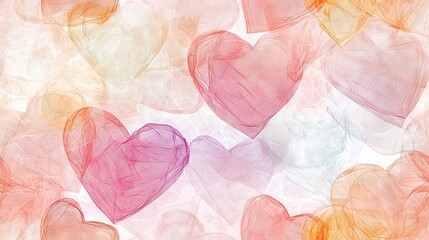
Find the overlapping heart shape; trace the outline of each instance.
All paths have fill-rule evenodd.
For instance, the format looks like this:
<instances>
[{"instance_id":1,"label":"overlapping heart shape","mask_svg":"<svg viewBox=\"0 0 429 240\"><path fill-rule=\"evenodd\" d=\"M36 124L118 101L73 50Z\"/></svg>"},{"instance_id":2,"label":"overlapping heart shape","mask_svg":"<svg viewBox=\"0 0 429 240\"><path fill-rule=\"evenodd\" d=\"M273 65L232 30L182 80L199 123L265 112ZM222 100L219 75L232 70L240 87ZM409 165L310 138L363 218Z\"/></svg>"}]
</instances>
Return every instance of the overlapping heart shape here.
<instances>
[{"instance_id":1,"label":"overlapping heart shape","mask_svg":"<svg viewBox=\"0 0 429 240\"><path fill-rule=\"evenodd\" d=\"M329 237L336 239L340 238L351 239L426 239L428 235L427 215L429 210L429 189L428 185L429 175L428 169L429 157L422 153L413 151L403 152L401 157L391 165L386 170L379 166L371 164L360 164L345 171L332 183L331 196L331 206L320 214L320 218L327 224Z\"/></svg>"},{"instance_id":2,"label":"overlapping heart shape","mask_svg":"<svg viewBox=\"0 0 429 240\"><path fill-rule=\"evenodd\" d=\"M136 131L130 136L127 130L117 118L109 113L97 108L84 108L75 112L68 120L66 124L63 137L64 145L70 164L94 202L107 217L114 223L124 219L134 214L155 200L169 188L177 180L188 163L189 153L187 142L177 130L168 125L154 124L148 124Z\"/></svg>"}]
</instances>

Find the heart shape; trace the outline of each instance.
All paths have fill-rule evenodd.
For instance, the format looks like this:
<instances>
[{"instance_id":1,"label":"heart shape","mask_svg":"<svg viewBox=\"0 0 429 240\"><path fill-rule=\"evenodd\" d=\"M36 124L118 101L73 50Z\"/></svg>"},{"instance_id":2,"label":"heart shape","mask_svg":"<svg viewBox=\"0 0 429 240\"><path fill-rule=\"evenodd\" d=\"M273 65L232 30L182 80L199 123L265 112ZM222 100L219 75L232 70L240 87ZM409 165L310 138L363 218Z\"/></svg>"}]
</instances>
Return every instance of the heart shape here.
<instances>
[{"instance_id":1,"label":"heart shape","mask_svg":"<svg viewBox=\"0 0 429 240\"><path fill-rule=\"evenodd\" d=\"M418 101L422 92L428 82L428 58L419 42L405 33L391 29L382 24L375 24L370 26L352 42L347 46L343 48L338 47L326 55L322 67L327 78L338 90L358 104L389 123L401 127L405 119L414 108Z\"/></svg>"},{"instance_id":2,"label":"heart shape","mask_svg":"<svg viewBox=\"0 0 429 240\"><path fill-rule=\"evenodd\" d=\"M300 21L302 17L306 16L310 13L311 7L306 8L303 1L289 0L241 0L248 33L253 33L277 30L278 29L290 27Z\"/></svg>"},{"instance_id":3,"label":"heart shape","mask_svg":"<svg viewBox=\"0 0 429 240\"><path fill-rule=\"evenodd\" d=\"M63 198L54 203L46 210L41 223L41 231L40 229L41 240L85 240L89 239L94 240L119 240L119 234L115 228L106 224L98 222L87 222L78 203L72 199Z\"/></svg>"},{"instance_id":4,"label":"heart shape","mask_svg":"<svg viewBox=\"0 0 429 240\"><path fill-rule=\"evenodd\" d=\"M69 37L85 59L97 72L103 79L108 80L120 87L136 78L143 72L158 53L163 45L167 36L168 30L168 25L165 19L160 13L153 10L151 6L146 5L141 1L126 1L118 10L115 14L102 24L87 22L80 26L68 26ZM87 13L79 8L72 11L68 14L69 19L79 18Z\"/></svg>"},{"instance_id":5,"label":"heart shape","mask_svg":"<svg viewBox=\"0 0 429 240\"><path fill-rule=\"evenodd\" d=\"M130 136L127 130L117 118L110 113L96 108L83 108L72 115L66 123L63 138L64 145L70 164L94 202L107 217L114 223L124 219L134 214L152 202L173 185L180 176L189 159L189 149L186 141L178 131L170 126L158 124L148 124L136 131Z\"/></svg>"},{"instance_id":6,"label":"heart shape","mask_svg":"<svg viewBox=\"0 0 429 240\"><path fill-rule=\"evenodd\" d=\"M427 168L429 164L429 157L423 153L411 151L402 153L402 156L391 165L386 170L379 166L371 164L361 164L349 169L344 172L333 182L331 190L331 206L323 212L320 217L329 227L329 237L335 239L425 239L423 235L427 237L427 215L429 208L429 189L428 185L429 175Z\"/></svg>"},{"instance_id":7,"label":"heart shape","mask_svg":"<svg viewBox=\"0 0 429 240\"><path fill-rule=\"evenodd\" d=\"M157 240L169 240L173 239L178 240L233 240L233 238L229 236L219 233L206 233L204 227L199 220L195 215L187 211L181 210L171 210L163 215L160 220L157 229Z\"/></svg>"},{"instance_id":8,"label":"heart shape","mask_svg":"<svg viewBox=\"0 0 429 240\"><path fill-rule=\"evenodd\" d=\"M253 47L236 35L225 31L217 31L204 34L196 38L189 49L188 58L189 69L195 85L210 108L222 119L230 125L251 138L255 138L268 122L293 96L298 86L306 67L320 52L315 45L320 46L319 39L309 32L308 28L297 28L297 31L269 33L260 38Z\"/></svg>"},{"instance_id":9,"label":"heart shape","mask_svg":"<svg viewBox=\"0 0 429 240\"><path fill-rule=\"evenodd\" d=\"M221 144L214 139L208 136L201 136L193 140L190 146L192 153L192 160L187 168L187 175L191 183L205 202L222 216L230 223L232 224L241 216L243 207L249 198L263 192L267 186L274 172L275 167L279 162L271 153L267 144L260 140L247 140L237 145L229 150L225 149Z\"/></svg>"},{"instance_id":10,"label":"heart shape","mask_svg":"<svg viewBox=\"0 0 429 240\"><path fill-rule=\"evenodd\" d=\"M260 195L249 199L246 205L241 223L241 234L242 240L255 240L268 239L272 240L295 239L326 239L326 226L319 218L311 214L303 214L291 217L285 207L275 199L267 195Z\"/></svg>"},{"instance_id":11,"label":"heart shape","mask_svg":"<svg viewBox=\"0 0 429 240\"><path fill-rule=\"evenodd\" d=\"M320 25L325 31L338 45L343 46L347 44L365 27L369 20L370 15L347 0L304 0L304 3L307 7L309 11L313 11L314 15L318 18Z\"/></svg>"}]
</instances>

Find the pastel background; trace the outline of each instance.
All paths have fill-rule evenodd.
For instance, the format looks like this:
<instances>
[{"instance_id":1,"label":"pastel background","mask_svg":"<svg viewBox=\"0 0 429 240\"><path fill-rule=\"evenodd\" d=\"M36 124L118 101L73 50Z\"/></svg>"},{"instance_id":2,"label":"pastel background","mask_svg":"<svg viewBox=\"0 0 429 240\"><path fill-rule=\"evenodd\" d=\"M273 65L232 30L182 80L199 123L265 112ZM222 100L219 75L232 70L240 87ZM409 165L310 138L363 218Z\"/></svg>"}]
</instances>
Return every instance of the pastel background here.
<instances>
[{"instance_id":1,"label":"pastel background","mask_svg":"<svg viewBox=\"0 0 429 240\"><path fill-rule=\"evenodd\" d=\"M428 93L426 86L429 76L428 42L429 28L429 4L424 0L403 1L339 0L320 1L196 0L116 0L102 1L0 0L0 239L157 239L161 240L254 239L429 239L429 172ZM125 160L145 159L147 165L133 168ZM128 187L122 199L112 186L119 181L119 188ZM106 166L108 161L124 163Z\"/></svg>"}]
</instances>

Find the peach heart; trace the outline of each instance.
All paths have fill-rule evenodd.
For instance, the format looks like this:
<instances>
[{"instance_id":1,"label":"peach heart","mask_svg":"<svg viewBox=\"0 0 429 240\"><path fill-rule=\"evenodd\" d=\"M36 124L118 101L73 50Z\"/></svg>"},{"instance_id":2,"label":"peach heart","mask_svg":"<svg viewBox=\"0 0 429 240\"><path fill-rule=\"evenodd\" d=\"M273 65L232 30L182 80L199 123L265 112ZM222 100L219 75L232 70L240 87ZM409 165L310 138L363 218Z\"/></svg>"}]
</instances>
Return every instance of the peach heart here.
<instances>
[{"instance_id":1,"label":"peach heart","mask_svg":"<svg viewBox=\"0 0 429 240\"><path fill-rule=\"evenodd\" d=\"M43 217L40 230L41 240L115 240L119 240L119 234L115 228L106 224L98 222L88 222L86 221L78 203L71 199L64 198L66 199L61 199L52 204L46 211Z\"/></svg>"},{"instance_id":2,"label":"peach heart","mask_svg":"<svg viewBox=\"0 0 429 240\"><path fill-rule=\"evenodd\" d=\"M189 159L189 149L186 141L178 131L170 126L158 124L148 124L134 132L131 136L121 122L113 115L100 109L94 108L84 108L75 112L67 121L63 136L64 145L70 164L90 196L94 202L107 217L114 223L124 219L134 214L155 200L172 186L180 176Z\"/></svg>"},{"instance_id":3,"label":"peach heart","mask_svg":"<svg viewBox=\"0 0 429 240\"><path fill-rule=\"evenodd\" d=\"M388 167L387 171L379 166L372 164L361 164L347 170L343 173L333 182L331 190L331 206L319 217L329 226L328 233L330 238L335 239L426 239L428 235L427 215L429 208L429 188L427 167L429 163L429 157L422 153L413 151L403 152L401 157Z\"/></svg>"},{"instance_id":4,"label":"peach heart","mask_svg":"<svg viewBox=\"0 0 429 240\"><path fill-rule=\"evenodd\" d=\"M267 144L260 140L248 140L243 142L228 150L224 148L221 144L214 139L208 136L200 136L191 142L192 159L187 169L187 175L191 183L205 202L222 216L230 223L232 224L241 216L243 207L249 198L263 192L271 179L275 168L279 161L272 155Z\"/></svg>"},{"instance_id":5,"label":"peach heart","mask_svg":"<svg viewBox=\"0 0 429 240\"><path fill-rule=\"evenodd\" d=\"M285 207L275 199L267 195L261 195L248 200L246 205L241 224L241 232L242 240L255 240L268 239L272 240L295 239L325 239L326 235L326 227L320 219L311 214L304 214L291 217Z\"/></svg>"}]
</instances>

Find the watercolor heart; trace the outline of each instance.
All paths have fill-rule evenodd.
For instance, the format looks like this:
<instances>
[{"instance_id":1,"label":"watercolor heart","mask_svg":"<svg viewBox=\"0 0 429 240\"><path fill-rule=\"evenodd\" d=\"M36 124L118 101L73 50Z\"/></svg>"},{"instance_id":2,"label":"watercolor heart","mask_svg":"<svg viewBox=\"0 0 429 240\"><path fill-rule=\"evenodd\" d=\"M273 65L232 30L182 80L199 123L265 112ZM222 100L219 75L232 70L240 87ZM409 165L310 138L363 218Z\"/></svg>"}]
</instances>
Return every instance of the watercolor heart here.
<instances>
[{"instance_id":1,"label":"watercolor heart","mask_svg":"<svg viewBox=\"0 0 429 240\"><path fill-rule=\"evenodd\" d=\"M72 199L63 198L57 201L50 206L46 211L42 219L40 234L41 234L41 240L67 240L71 239L76 240L119 240L119 234L115 228L106 224L98 222L86 222L81 209L78 203Z\"/></svg>"},{"instance_id":2,"label":"watercolor heart","mask_svg":"<svg viewBox=\"0 0 429 240\"><path fill-rule=\"evenodd\" d=\"M173 240L171 239L180 240L232 240L234 239L224 234L218 233L206 233L204 227L199 220L195 215L187 211L181 210L171 210L163 215L160 220L157 229L157 240Z\"/></svg>"},{"instance_id":3,"label":"watercolor heart","mask_svg":"<svg viewBox=\"0 0 429 240\"><path fill-rule=\"evenodd\" d=\"M270 31L289 27L297 23L302 17L307 16L310 12L311 7L306 8L303 1L289 0L242 0L242 6L248 33L252 33Z\"/></svg>"},{"instance_id":4,"label":"watercolor heart","mask_svg":"<svg viewBox=\"0 0 429 240\"><path fill-rule=\"evenodd\" d=\"M124 219L134 214L152 202L172 186L180 176L189 159L189 149L186 141L178 131L170 126L157 124L148 124L136 131L130 136L127 130L117 118L110 113L96 108L83 108L72 115L66 123L63 137L64 145L70 164L94 202L107 217L114 223Z\"/></svg>"},{"instance_id":5,"label":"watercolor heart","mask_svg":"<svg viewBox=\"0 0 429 240\"><path fill-rule=\"evenodd\" d=\"M143 73L162 47L168 34L168 24L162 15L140 1L126 1L118 10L114 15L102 24L92 23L86 23L81 26L68 26L69 37L85 59L97 72L103 79L108 80L120 87L126 87L129 82ZM68 18L81 17L82 11L72 11Z\"/></svg>"},{"instance_id":6,"label":"watercolor heart","mask_svg":"<svg viewBox=\"0 0 429 240\"><path fill-rule=\"evenodd\" d=\"M326 235L326 225L318 218L311 214L303 214L291 217L285 207L275 199L267 195L261 195L249 199L246 205L241 224L241 234L242 240L255 240L268 239L272 240L295 239L303 239L303 235L307 237L304 239L325 239Z\"/></svg>"},{"instance_id":7,"label":"watercolor heart","mask_svg":"<svg viewBox=\"0 0 429 240\"><path fill-rule=\"evenodd\" d=\"M255 138L268 122L293 96L299 84L306 66L312 59L314 52L309 45L309 39L299 39L292 34L282 33L265 34L253 47L236 35L225 31L216 31L203 34L196 38L189 49L188 58L188 63L191 75L197 88L208 105L218 116L230 125L251 138ZM307 31L304 28L301 32Z\"/></svg>"},{"instance_id":8,"label":"watercolor heart","mask_svg":"<svg viewBox=\"0 0 429 240\"><path fill-rule=\"evenodd\" d=\"M187 175L191 183L205 202L227 220L232 224L241 216L243 207L248 199L263 192L271 179L275 168L279 161L273 157L267 144L260 140L247 140L237 145L229 150L225 149L221 144L214 139L208 136L201 136L193 140L190 146L192 153L192 158L187 169Z\"/></svg>"},{"instance_id":9,"label":"watercolor heart","mask_svg":"<svg viewBox=\"0 0 429 240\"><path fill-rule=\"evenodd\" d=\"M325 56L322 67L327 78L338 90L358 104L385 121L395 125L401 127L405 119L415 107L428 80L428 58L421 45L417 40L405 33L392 30L386 26L380 25L369 25L366 31L355 38L350 44L343 48L338 47Z\"/></svg>"}]
</instances>

